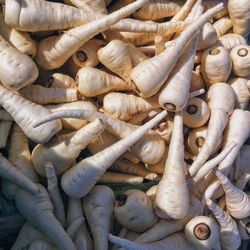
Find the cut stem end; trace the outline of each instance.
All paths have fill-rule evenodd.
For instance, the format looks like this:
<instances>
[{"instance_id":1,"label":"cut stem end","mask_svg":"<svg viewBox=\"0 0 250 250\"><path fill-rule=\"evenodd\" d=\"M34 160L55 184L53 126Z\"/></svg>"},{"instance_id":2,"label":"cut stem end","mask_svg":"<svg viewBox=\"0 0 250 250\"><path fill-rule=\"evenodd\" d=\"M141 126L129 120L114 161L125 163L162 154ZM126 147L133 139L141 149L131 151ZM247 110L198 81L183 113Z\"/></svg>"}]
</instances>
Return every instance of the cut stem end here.
<instances>
[{"instance_id":1,"label":"cut stem end","mask_svg":"<svg viewBox=\"0 0 250 250\"><path fill-rule=\"evenodd\" d=\"M211 233L209 226L204 223L199 223L201 224L197 224L194 229L194 234L197 239L202 240L206 240L210 237Z\"/></svg>"}]
</instances>

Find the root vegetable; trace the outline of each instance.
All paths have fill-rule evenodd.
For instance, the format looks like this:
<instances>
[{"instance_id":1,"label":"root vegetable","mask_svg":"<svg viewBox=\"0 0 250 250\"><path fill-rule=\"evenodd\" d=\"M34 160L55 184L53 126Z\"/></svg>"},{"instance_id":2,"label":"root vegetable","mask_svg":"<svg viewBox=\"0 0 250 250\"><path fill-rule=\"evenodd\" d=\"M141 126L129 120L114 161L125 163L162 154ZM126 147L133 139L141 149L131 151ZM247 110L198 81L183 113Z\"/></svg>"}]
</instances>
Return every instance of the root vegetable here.
<instances>
[{"instance_id":1,"label":"root vegetable","mask_svg":"<svg viewBox=\"0 0 250 250\"><path fill-rule=\"evenodd\" d=\"M215 15L214 16L213 18L217 20L222 18L223 17L228 14L227 2L229 1L226 0L204 0L203 3L205 7L205 9L209 9L213 7L222 2L224 6L224 8Z\"/></svg>"},{"instance_id":2,"label":"root vegetable","mask_svg":"<svg viewBox=\"0 0 250 250\"><path fill-rule=\"evenodd\" d=\"M242 45L246 45L247 43L246 39L242 36L238 34L233 33L229 33L229 34L224 35L219 38L218 41L219 45L223 45L228 51L232 51L231 50L234 46L242 44Z\"/></svg>"},{"instance_id":3,"label":"root vegetable","mask_svg":"<svg viewBox=\"0 0 250 250\"><path fill-rule=\"evenodd\" d=\"M8 121L2 120L4 121L0 121L0 148L5 148L7 141L10 130L11 129L12 121Z\"/></svg>"},{"instance_id":4,"label":"root vegetable","mask_svg":"<svg viewBox=\"0 0 250 250\"><path fill-rule=\"evenodd\" d=\"M232 20L227 16L225 16L214 23L213 26L215 28L217 35L218 38L224 35L225 33L226 35L226 32L232 28L233 24L232 25Z\"/></svg>"},{"instance_id":5,"label":"root vegetable","mask_svg":"<svg viewBox=\"0 0 250 250\"><path fill-rule=\"evenodd\" d=\"M46 87L59 88L76 88L76 83L74 79L67 75L59 73L54 73L48 80L48 84L47 82Z\"/></svg>"},{"instance_id":6,"label":"root vegetable","mask_svg":"<svg viewBox=\"0 0 250 250\"><path fill-rule=\"evenodd\" d=\"M113 183L118 184L140 184L143 182L144 178L140 176L125 174L118 173L114 172L105 172L100 178L97 183L102 184L109 184Z\"/></svg>"}]
</instances>

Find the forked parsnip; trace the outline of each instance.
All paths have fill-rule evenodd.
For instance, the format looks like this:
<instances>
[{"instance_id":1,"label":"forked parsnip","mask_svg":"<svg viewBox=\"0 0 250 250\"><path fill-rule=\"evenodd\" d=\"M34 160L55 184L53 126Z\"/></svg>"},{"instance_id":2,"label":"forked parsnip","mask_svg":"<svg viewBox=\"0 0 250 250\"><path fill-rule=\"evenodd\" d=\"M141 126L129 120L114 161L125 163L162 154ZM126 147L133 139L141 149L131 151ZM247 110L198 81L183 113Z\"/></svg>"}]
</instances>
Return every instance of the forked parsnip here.
<instances>
[{"instance_id":1,"label":"forked parsnip","mask_svg":"<svg viewBox=\"0 0 250 250\"><path fill-rule=\"evenodd\" d=\"M48 38L42 40L38 45L38 49L36 59L37 64L43 68L48 70L58 68L61 66L85 43L100 32L104 31L112 25L119 21L121 19L132 13L149 1L150 0L137 0L129 5L107 16L102 17L87 24L76 27L66 31L62 34L58 36L52 36Z\"/></svg>"},{"instance_id":2,"label":"forked parsnip","mask_svg":"<svg viewBox=\"0 0 250 250\"><path fill-rule=\"evenodd\" d=\"M207 85L209 86L216 83L222 82L226 82L231 72L232 67L232 63L231 58L229 53L224 47L220 46L216 47L216 46L208 49L204 52L203 52L201 64L201 71L204 79Z\"/></svg>"},{"instance_id":3,"label":"forked parsnip","mask_svg":"<svg viewBox=\"0 0 250 250\"><path fill-rule=\"evenodd\" d=\"M21 52L33 58L35 57L36 53L36 41L31 38L28 33L15 30L15 29L10 27L5 23L3 14L0 10L0 33L3 37L5 39L10 43L10 45L16 48Z\"/></svg>"},{"instance_id":4,"label":"forked parsnip","mask_svg":"<svg viewBox=\"0 0 250 250\"><path fill-rule=\"evenodd\" d=\"M211 200L209 198L206 203L208 207L212 212L218 222L220 226L220 239L221 247L224 249L229 249L236 250L240 247L241 243L241 239L237 225L233 218L227 213L224 211Z\"/></svg>"},{"instance_id":5,"label":"forked parsnip","mask_svg":"<svg viewBox=\"0 0 250 250\"><path fill-rule=\"evenodd\" d=\"M36 127L40 125L49 121L58 119L63 118L73 118L84 119L90 121L92 121L97 118L105 120L107 127L108 132L119 138L123 138L131 134L138 127L136 126L119 120L94 111L80 110L65 110L63 111L59 111L47 116L45 119L42 119L34 125ZM138 158L145 163L150 164L154 164L160 161L164 154L166 145L164 141L157 133L151 130L147 133L134 145L130 147L130 152ZM165 117L167 114L165 112Z\"/></svg>"},{"instance_id":6,"label":"forked parsnip","mask_svg":"<svg viewBox=\"0 0 250 250\"><path fill-rule=\"evenodd\" d=\"M198 128L204 126L208 120L210 115L210 111L208 106L206 102L203 99L196 97L189 99L187 104L185 108L184 107L183 121L184 125L185 125L191 128Z\"/></svg>"},{"instance_id":7,"label":"forked parsnip","mask_svg":"<svg viewBox=\"0 0 250 250\"><path fill-rule=\"evenodd\" d=\"M138 97L132 94L128 94L115 92L111 92L111 93L106 94L103 100L103 107L104 113L105 113L121 120L125 120L126 121L130 119L135 115L140 112L146 112L159 107L158 99L157 97L153 97L148 99L143 99L142 97Z\"/></svg>"},{"instance_id":8,"label":"forked parsnip","mask_svg":"<svg viewBox=\"0 0 250 250\"><path fill-rule=\"evenodd\" d=\"M30 151L29 148L28 140L27 136L23 133L20 127L16 124L14 124L11 135L10 140L8 155L8 160L14 165L12 166L16 168L19 170L32 181L35 183L39 183L39 179L38 176L35 171L32 164ZM13 200L17 191L19 187L14 184L11 182L3 180L2 183L2 187L4 195L9 199Z\"/></svg>"},{"instance_id":9,"label":"forked parsnip","mask_svg":"<svg viewBox=\"0 0 250 250\"><path fill-rule=\"evenodd\" d=\"M188 242L194 246L194 248L203 249L212 249L216 246L219 241L220 237L220 228L216 221L212 218L205 216L197 216L193 218L185 225L185 235Z\"/></svg>"},{"instance_id":10,"label":"forked parsnip","mask_svg":"<svg viewBox=\"0 0 250 250\"><path fill-rule=\"evenodd\" d=\"M216 31L217 35L218 38L224 35L227 31L231 29L233 25L232 22L232 21L229 16L226 16L222 18L215 22L213 25Z\"/></svg>"},{"instance_id":11,"label":"forked parsnip","mask_svg":"<svg viewBox=\"0 0 250 250\"><path fill-rule=\"evenodd\" d=\"M188 221L192 219L193 217L197 216L202 215L204 207L203 206L200 201L193 196L191 196L190 199L190 208L187 214L183 219L179 220L166 220L162 219L155 224L149 229L143 233L138 236L135 240L135 242L146 243L158 241L172 234L180 231L183 230Z\"/></svg>"},{"instance_id":12,"label":"forked parsnip","mask_svg":"<svg viewBox=\"0 0 250 250\"><path fill-rule=\"evenodd\" d=\"M0 120L0 148L5 148L6 146L7 141L10 130L11 129L12 121L10 121Z\"/></svg>"},{"instance_id":13,"label":"forked parsnip","mask_svg":"<svg viewBox=\"0 0 250 250\"><path fill-rule=\"evenodd\" d=\"M78 198L83 197L90 192L98 180L103 174L113 163L116 160L124 153L134 144L146 133L168 114L164 111L146 123L124 138L94 155L84 159L65 172L61 180L62 187L65 193L71 197Z\"/></svg>"},{"instance_id":14,"label":"forked parsnip","mask_svg":"<svg viewBox=\"0 0 250 250\"><path fill-rule=\"evenodd\" d=\"M218 180L222 186L225 194L226 200L226 206L227 210L231 216L237 219L243 219L249 216L250 214L250 199L248 195L243 191L232 184L228 178L218 170L216 173Z\"/></svg>"},{"instance_id":15,"label":"forked parsnip","mask_svg":"<svg viewBox=\"0 0 250 250\"><path fill-rule=\"evenodd\" d=\"M153 226L158 220L154 212L153 204L153 200L148 196L142 190L131 189L122 193L117 197L114 210L115 216L117 221L124 227L132 231L140 233L144 232Z\"/></svg>"},{"instance_id":16,"label":"forked parsnip","mask_svg":"<svg viewBox=\"0 0 250 250\"><path fill-rule=\"evenodd\" d=\"M230 53L230 56L232 60L232 69L234 74L240 77L246 77L250 75L250 46L248 45L237 45L233 47Z\"/></svg>"},{"instance_id":17,"label":"forked parsnip","mask_svg":"<svg viewBox=\"0 0 250 250\"><path fill-rule=\"evenodd\" d=\"M69 236L65 231L60 223L56 218L53 213L53 206L50 200L49 195L46 190L43 186L39 184L39 189L40 191L38 195L33 195L21 189L19 189L15 198L16 206L20 212L28 222L39 230L49 238L59 249L66 250L77 250L74 244Z\"/></svg>"},{"instance_id":18,"label":"forked parsnip","mask_svg":"<svg viewBox=\"0 0 250 250\"><path fill-rule=\"evenodd\" d=\"M235 104L235 94L231 86L225 83L218 83L212 85L209 89L206 96L208 105L210 109L210 118L208 126L208 129L205 142L203 145L201 150L192 164L189 169L189 172L191 176L195 175L196 173L209 157L212 153L216 144L217 146L218 139L222 134L226 126L228 121L228 117L233 111Z\"/></svg>"},{"instance_id":19,"label":"forked parsnip","mask_svg":"<svg viewBox=\"0 0 250 250\"><path fill-rule=\"evenodd\" d=\"M93 102L89 100L85 100L87 101L80 101L69 103L54 105L50 105L46 106L47 109L53 112L65 110L78 109L84 109L88 110L97 111L97 108ZM87 124L87 121L86 120L82 120L71 118L62 118L61 120L63 128L64 128L71 131L78 130L82 127Z\"/></svg>"},{"instance_id":20,"label":"forked parsnip","mask_svg":"<svg viewBox=\"0 0 250 250\"><path fill-rule=\"evenodd\" d=\"M228 9L229 15L232 20L233 26L233 31L238 34L245 36L249 35L250 27L250 5L248 0L229 0L228 3Z\"/></svg>"},{"instance_id":21,"label":"forked parsnip","mask_svg":"<svg viewBox=\"0 0 250 250\"><path fill-rule=\"evenodd\" d=\"M108 250L108 234L111 229L112 217L114 207L115 197L113 191L109 187L101 185L96 185L90 192L83 200L83 209L89 224L91 232L93 237L95 250Z\"/></svg>"},{"instance_id":22,"label":"forked parsnip","mask_svg":"<svg viewBox=\"0 0 250 250\"><path fill-rule=\"evenodd\" d=\"M59 88L76 88L76 84L75 80L71 77L67 75L60 73L53 73L48 80L48 82L46 82L46 87Z\"/></svg>"},{"instance_id":23,"label":"forked parsnip","mask_svg":"<svg viewBox=\"0 0 250 250\"><path fill-rule=\"evenodd\" d=\"M77 92L77 88L53 88L55 87L47 88L40 85L31 85L23 88L18 92L24 97L24 98L37 104L45 105L48 104L57 104L62 103L73 102L78 100Z\"/></svg>"},{"instance_id":24,"label":"forked parsnip","mask_svg":"<svg viewBox=\"0 0 250 250\"><path fill-rule=\"evenodd\" d=\"M97 119L81 128L75 132L70 133L61 135L48 142L48 143L36 145L32 152L32 161L35 169L39 174L41 176L45 176L45 165L48 161L52 163L55 169L56 175L61 175L67 171L83 149L96 137L105 129L105 125L101 120Z\"/></svg>"},{"instance_id":25,"label":"forked parsnip","mask_svg":"<svg viewBox=\"0 0 250 250\"><path fill-rule=\"evenodd\" d=\"M249 88L247 83L247 79L243 78L234 78L228 81L228 82L234 90L234 91L236 95L236 103L235 108L239 108L243 110L245 110L247 109L250 98L249 99L250 93L250 88Z\"/></svg>"},{"instance_id":26,"label":"forked parsnip","mask_svg":"<svg viewBox=\"0 0 250 250\"><path fill-rule=\"evenodd\" d=\"M0 54L1 58L0 73L0 80L3 85L10 89L14 90L18 90L26 86L31 84L35 81L38 76L38 70L36 65L30 57L20 52L20 51L13 47L0 35Z\"/></svg>"},{"instance_id":27,"label":"forked parsnip","mask_svg":"<svg viewBox=\"0 0 250 250\"><path fill-rule=\"evenodd\" d=\"M125 81L117 76L107 73L96 68L86 67L82 67L78 72L76 76L77 87L80 94L81 93L83 96L90 97L106 93L112 91L118 90L123 91L121 90L126 91L132 90L135 88L133 86L129 84Z\"/></svg>"},{"instance_id":28,"label":"forked parsnip","mask_svg":"<svg viewBox=\"0 0 250 250\"><path fill-rule=\"evenodd\" d=\"M10 161L8 161L1 153L0 156L0 175L3 179L8 181L11 182L27 192L29 192L33 194L34 195L38 194L40 192L40 188L31 180L24 174L18 169L12 165Z\"/></svg>"},{"instance_id":29,"label":"forked parsnip","mask_svg":"<svg viewBox=\"0 0 250 250\"><path fill-rule=\"evenodd\" d=\"M74 242L76 245L77 249L84 250L93 250L93 241L91 237L87 228L86 221L86 219L81 225L79 229L74 238ZM80 218L83 218L83 214L82 201L79 199L68 198L67 215L67 224L68 226L72 224L75 221ZM85 248L81 248L82 244L83 246L85 243Z\"/></svg>"},{"instance_id":30,"label":"forked parsnip","mask_svg":"<svg viewBox=\"0 0 250 250\"><path fill-rule=\"evenodd\" d=\"M131 78L134 83L138 89L141 96L146 97L150 97L157 93L168 78L175 65L177 61L180 57L183 50L187 43L190 39L208 19L223 8L223 4L219 4L219 5L209 10L200 17L193 23L188 26L175 41L171 42L171 44L160 54L144 61L136 66L131 73ZM171 60L168 59L171 58Z\"/></svg>"},{"instance_id":31,"label":"forked parsnip","mask_svg":"<svg viewBox=\"0 0 250 250\"><path fill-rule=\"evenodd\" d=\"M242 36L238 34L233 33L229 33L222 36L218 39L218 45L222 45L230 52L233 47L237 45L242 44L246 45L247 43L246 39Z\"/></svg>"},{"instance_id":32,"label":"forked parsnip","mask_svg":"<svg viewBox=\"0 0 250 250\"><path fill-rule=\"evenodd\" d=\"M127 174L108 171L104 173L97 182L99 184L130 184L135 185L142 184L144 180L145 179L141 176Z\"/></svg>"},{"instance_id":33,"label":"forked parsnip","mask_svg":"<svg viewBox=\"0 0 250 250\"><path fill-rule=\"evenodd\" d=\"M157 189L155 201L155 205L156 215L162 218L180 219L184 218L187 214L190 206L189 194L186 179L185 173L184 150L183 127L183 112L181 111L175 114L172 135L169 147L168 156L165 165L165 169L162 178L159 183Z\"/></svg>"},{"instance_id":34,"label":"forked parsnip","mask_svg":"<svg viewBox=\"0 0 250 250\"><path fill-rule=\"evenodd\" d=\"M9 90L3 86L0 86L0 103L9 113L15 121L27 136L29 138L37 143L43 143L47 142L50 138L60 130L61 130L62 126L60 121L54 121L49 124L43 125L38 128L34 128L33 126L38 120L45 116L50 114L51 112L45 108L29 101L17 94Z\"/></svg>"}]
</instances>

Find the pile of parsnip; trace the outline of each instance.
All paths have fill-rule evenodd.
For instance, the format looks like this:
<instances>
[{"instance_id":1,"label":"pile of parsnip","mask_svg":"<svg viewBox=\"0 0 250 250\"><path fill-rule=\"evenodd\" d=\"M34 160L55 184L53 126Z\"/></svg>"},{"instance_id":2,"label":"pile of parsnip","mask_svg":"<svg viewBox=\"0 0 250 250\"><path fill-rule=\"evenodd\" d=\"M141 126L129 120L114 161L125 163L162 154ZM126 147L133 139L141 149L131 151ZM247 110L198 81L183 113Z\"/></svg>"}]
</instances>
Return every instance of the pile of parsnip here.
<instances>
[{"instance_id":1,"label":"pile of parsnip","mask_svg":"<svg viewBox=\"0 0 250 250\"><path fill-rule=\"evenodd\" d=\"M116 250L120 249L139 250L228 250L249 249L250 229L250 194L247 186L250 179L250 145L245 144L250 135L250 48L248 41L250 30L250 0L70 0L60 1L32 0L0 0L0 149L0 190L5 199L14 201L18 210L26 221L12 245L10 250ZM130 189L115 196L112 184L135 185ZM136 186L146 182L157 183L146 192L141 191Z\"/></svg>"}]
</instances>

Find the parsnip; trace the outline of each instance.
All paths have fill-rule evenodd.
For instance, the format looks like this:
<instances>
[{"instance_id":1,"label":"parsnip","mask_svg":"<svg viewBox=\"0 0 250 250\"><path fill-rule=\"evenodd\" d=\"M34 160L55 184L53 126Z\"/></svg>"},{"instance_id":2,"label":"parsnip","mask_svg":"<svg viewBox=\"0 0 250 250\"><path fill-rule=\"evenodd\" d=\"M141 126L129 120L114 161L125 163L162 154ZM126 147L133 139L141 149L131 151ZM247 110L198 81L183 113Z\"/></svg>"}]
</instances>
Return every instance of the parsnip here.
<instances>
[{"instance_id":1,"label":"parsnip","mask_svg":"<svg viewBox=\"0 0 250 250\"><path fill-rule=\"evenodd\" d=\"M242 36L238 34L233 33L229 33L222 36L218 39L218 45L223 45L228 51L232 51L231 50L234 46L242 44L242 45L246 45L247 43L246 39Z\"/></svg>"},{"instance_id":2,"label":"parsnip","mask_svg":"<svg viewBox=\"0 0 250 250\"><path fill-rule=\"evenodd\" d=\"M55 73L51 75L51 76L48 80L46 87L59 88L76 88L76 83L74 79L67 75L59 73Z\"/></svg>"},{"instance_id":3,"label":"parsnip","mask_svg":"<svg viewBox=\"0 0 250 250\"><path fill-rule=\"evenodd\" d=\"M143 183L144 179L143 177L135 175L124 174L122 173L110 172L108 171L104 173L97 182L99 184L130 184L135 185Z\"/></svg>"},{"instance_id":4,"label":"parsnip","mask_svg":"<svg viewBox=\"0 0 250 250\"><path fill-rule=\"evenodd\" d=\"M232 22L232 20L227 16L225 16L214 23L213 26L215 28L217 35L218 38L224 35L227 31L231 29L233 25Z\"/></svg>"},{"instance_id":5,"label":"parsnip","mask_svg":"<svg viewBox=\"0 0 250 250\"><path fill-rule=\"evenodd\" d=\"M223 17L228 14L227 2L229 1L225 0L204 0L204 5L206 9L209 9L217 5L217 4L222 2L224 6L224 8L213 17L213 18L217 20L222 18Z\"/></svg>"}]
</instances>

